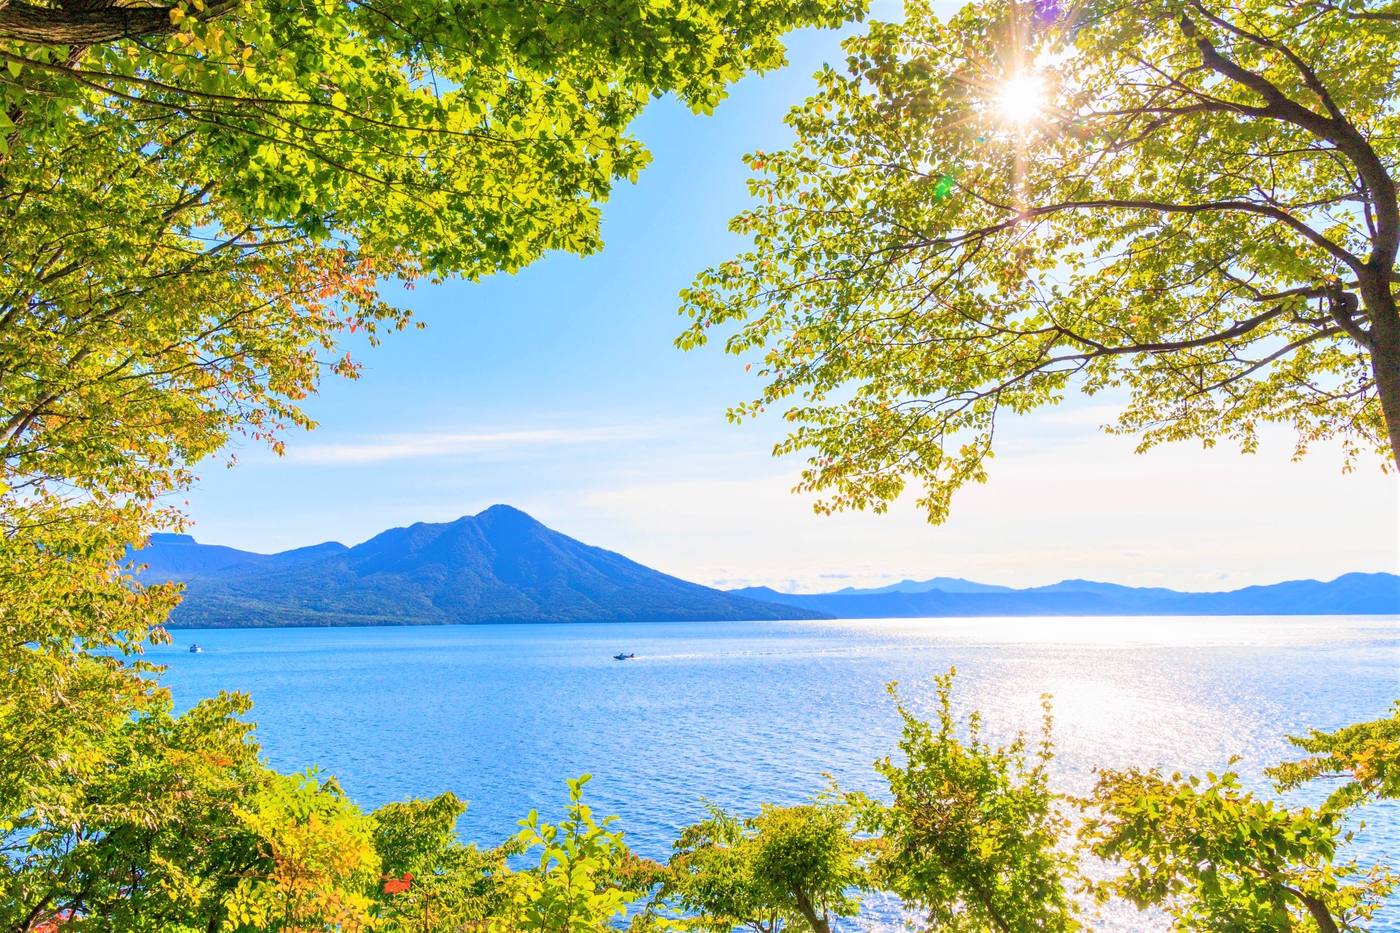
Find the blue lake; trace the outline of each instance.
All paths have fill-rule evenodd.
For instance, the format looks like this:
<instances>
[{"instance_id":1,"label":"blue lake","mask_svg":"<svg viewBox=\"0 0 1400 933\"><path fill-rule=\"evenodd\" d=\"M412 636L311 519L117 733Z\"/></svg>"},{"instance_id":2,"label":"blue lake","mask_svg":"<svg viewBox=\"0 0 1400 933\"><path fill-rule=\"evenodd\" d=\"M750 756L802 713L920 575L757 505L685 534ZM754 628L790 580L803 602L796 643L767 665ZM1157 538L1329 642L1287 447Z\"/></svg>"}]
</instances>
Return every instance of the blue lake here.
<instances>
[{"instance_id":1,"label":"blue lake","mask_svg":"<svg viewBox=\"0 0 1400 933\"><path fill-rule=\"evenodd\" d=\"M1289 755L1285 735L1381 716L1400 695L1400 617L1255 617L1251 618L942 619L821 622L176 630L173 644L151 650L181 707L225 689L248 692L266 758L281 770L323 767L365 806L452 789L471 804L461 828L464 837L490 844L504 839L531 807L553 817L563 808L564 778L590 772L589 798L598 812L619 812L630 843L644 854L665 858L677 828L704 815L704 800L752 811L760 801L797 802L826 786L828 773L844 788L880 791L870 762L893 751L898 723L883 684L896 679L916 709L929 699L931 676L957 666L959 706L983 711L991 735L1038 727L1040 694L1055 697L1058 783L1070 790L1086 789L1094 766L1151 766L1200 772L1223 769L1233 754L1250 783L1264 790L1261 769ZM1354 853L1362 860L1400 865L1400 805L1370 807ZM1144 930L1157 926L1137 915L1103 919L1103 929ZM892 911L875 909L868 921L840 929L894 928ZM1400 931L1399 907L1373 927ZM635 652L635 661L612 660L618 651Z\"/></svg>"}]
</instances>

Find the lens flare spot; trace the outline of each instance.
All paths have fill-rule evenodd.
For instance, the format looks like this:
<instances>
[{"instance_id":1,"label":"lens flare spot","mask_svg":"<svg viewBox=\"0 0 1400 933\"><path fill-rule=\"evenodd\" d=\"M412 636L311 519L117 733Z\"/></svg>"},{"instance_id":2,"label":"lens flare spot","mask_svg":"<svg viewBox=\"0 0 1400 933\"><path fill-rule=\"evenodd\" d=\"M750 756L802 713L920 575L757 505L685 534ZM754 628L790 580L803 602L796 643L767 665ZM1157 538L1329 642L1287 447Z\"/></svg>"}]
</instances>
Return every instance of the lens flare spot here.
<instances>
[{"instance_id":1,"label":"lens flare spot","mask_svg":"<svg viewBox=\"0 0 1400 933\"><path fill-rule=\"evenodd\" d=\"M1046 91L1043 78L1038 74L1027 72L1010 76L997 87L995 101L996 109L1002 120L1011 125L1024 126L1033 122L1041 116L1046 106Z\"/></svg>"}]
</instances>

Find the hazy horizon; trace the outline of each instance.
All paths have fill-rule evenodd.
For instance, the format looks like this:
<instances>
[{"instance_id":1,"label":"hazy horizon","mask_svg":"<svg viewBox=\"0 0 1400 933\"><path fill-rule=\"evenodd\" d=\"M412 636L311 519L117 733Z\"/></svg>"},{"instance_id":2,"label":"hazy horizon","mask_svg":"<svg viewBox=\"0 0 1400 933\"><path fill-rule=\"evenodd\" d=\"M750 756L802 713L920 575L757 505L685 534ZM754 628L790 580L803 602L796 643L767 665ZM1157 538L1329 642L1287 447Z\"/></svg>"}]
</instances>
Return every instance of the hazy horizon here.
<instances>
[{"instance_id":1,"label":"hazy horizon","mask_svg":"<svg viewBox=\"0 0 1400 933\"><path fill-rule=\"evenodd\" d=\"M879 584L852 584L834 580L824 587L815 590L807 589L782 589L777 591L797 595L808 593L821 595L844 590L863 590L904 583L925 583L934 579L958 579L968 583L1007 586L1018 589L1031 588L1037 586L1084 580L1091 582L1127 585L1117 581L1090 576L1070 577L1049 581L1045 584L1029 584L1018 587L989 579L978 579L974 580L942 574L937 574L918 578L903 577ZM329 538L310 542L287 549L263 550L252 548L238 548L248 552L269 555L310 547L334 544L349 548L353 548L385 533L418 524L445 524L477 517L489 509L505 507L530 515L526 510L519 509L510 503L495 503L478 512L465 514L440 522L417 522L383 529L362 540L345 541ZM1346 571L1341 574L1325 577L1311 577L1253 581L1219 589L1237 589L1245 587L1290 582L1295 579L1317 580L1321 582L1331 582L1339 577L1354 573L1366 573L1366 571ZM225 542L206 540L187 532L182 534L165 535L176 538L188 538L203 546L230 547ZM1194 590L1187 588L1173 588L1185 592L1210 592L1210 590ZM573 535L567 535L587 545L598 546L592 542L580 539ZM161 534L152 535L153 540L160 538ZM139 551L136 559L140 563ZM558 529L550 529L564 534Z\"/></svg>"}]
</instances>

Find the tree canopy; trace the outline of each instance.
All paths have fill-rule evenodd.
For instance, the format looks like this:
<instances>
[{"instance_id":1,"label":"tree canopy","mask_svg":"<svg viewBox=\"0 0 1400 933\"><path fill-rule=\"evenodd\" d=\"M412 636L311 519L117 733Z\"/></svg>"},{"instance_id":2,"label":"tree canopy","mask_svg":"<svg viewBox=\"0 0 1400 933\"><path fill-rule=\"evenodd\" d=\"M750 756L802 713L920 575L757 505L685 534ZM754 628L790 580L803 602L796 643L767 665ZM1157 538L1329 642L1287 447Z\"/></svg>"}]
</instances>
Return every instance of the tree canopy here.
<instances>
[{"instance_id":1,"label":"tree canopy","mask_svg":"<svg viewBox=\"0 0 1400 933\"><path fill-rule=\"evenodd\" d=\"M673 92L696 110L710 110L738 76L782 63L781 33L798 25L834 25L861 9L855 0L578 4L257 2L196 2L167 5L6 3L0 10L0 365L0 481L12 489L62 484L92 495L155 495L188 482L188 466L218 447L233 429L271 440L282 427L307 421L296 406L327 368L353 375L353 364L332 354L337 334L406 325L406 314L380 300L383 280L514 271L551 249L587 253L599 249L599 206L617 181L634 179L649 156L626 128L652 96Z\"/></svg>"},{"instance_id":2,"label":"tree canopy","mask_svg":"<svg viewBox=\"0 0 1400 933\"><path fill-rule=\"evenodd\" d=\"M689 918L686 926L702 933L728 933L736 928L768 933L806 929L814 933L831 933L836 916L854 916L859 910L858 892L868 884L861 844L853 836L854 811L845 803L829 799L794 807L765 806L757 816L746 819L712 806L710 818L681 831L658 897L663 901L672 899Z\"/></svg>"},{"instance_id":3,"label":"tree canopy","mask_svg":"<svg viewBox=\"0 0 1400 933\"><path fill-rule=\"evenodd\" d=\"M682 298L692 324L677 342L689 349L720 333L729 352L760 359L761 392L730 412L737 419L780 405L794 428L777 450L810 455L799 489L820 493L819 509L885 507L913 481L929 518L941 521L958 486L985 479L999 413L1023 413L1079 390L1124 400L1112 430L1136 437L1142 447L1170 440L1233 441L1250 451L1269 421L1291 427L1299 455L1322 438L1341 442L1348 464L1380 454L1382 464L1400 462L1400 320L1396 308L1400 216L1396 191L1400 7L1380 0L1299 3L1186 0L970 3L945 23L915 0L900 23L878 23L846 42L847 67L822 69L817 92L787 117L796 141L782 152L752 154L754 205L731 224L753 248L700 274Z\"/></svg>"},{"instance_id":4,"label":"tree canopy","mask_svg":"<svg viewBox=\"0 0 1400 933\"><path fill-rule=\"evenodd\" d=\"M357 366L338 349L343 335L407 327L408 313L382 299L382 283L516 270L550 250L597 251L600 206L616 183L634 179L649 157L627 128L650 99L670 92L697 111L710 111L735 79L782 63L781 34L800 25L834 25L861 11L856 0L488 3L180 0L172 3L0 2L0 853L4 927L28 931L79 915L89 929L354 928L366 925L378 861L371 823L326 781L282 777L263 766L245 723L246 698L223 698L176 717L151 668L134 657L179 599L175 586L141 587L130 574L130 546L183 520L173 496L193 482L195 465L240 433L279 449L285 428L311 425L300 405L328 371L353 377ZM447 845L435 854L470 882L449 885L428 911L473 910L493 899L494 856Z\"/></svg>"},{"instance_id":5,"label":"tree canopy","mask_svg":"<svg viewBox=\"0 0 1400 933\"><path fill-rule=\"evenodd\" d=\"M875 767L888 784L890 803L863 800L861 825L882 840L873 871L883 886L926 915L928 928L966 933L1067 933L1081 929L1079 912L1070 892L1078 874L1074 854L1065 843L1068 824L1059 796L1051 790L1049 766L1053 757L1049 697L1041 698L1044 715L1040 740L1033 749L1022 734L1000 748L984 740L980 715L972 713L964 724L952 711L953 670L935 680L937 702L933 722L923 720L900 701L897 708L904 725L899 743L900 759L884 758Z\"/></svg>"},{"instance_id":6,"label":"tree canopy","mask_svg":"<svg viewBox=\"0 0 1400 933\"><path fill-rule=\"evenodd\" d=\"M1355 862L1334 859L1349 837L1343 829L1343 814L1339 809L1290 809L1246 792L1235 773L1167 777L1155 771L1130 770L1102 773L1086 804L1092 811L1081 832L1090 852L1121 869L1111 880L1089 886L1103 902L1117 894L1140 906L1159 906L1167 911L1179 931L1271 931L1305 926L1326 933L1363 927L1395 882L1381 867L1363 872Z\"/></svg>"}]
</instances>

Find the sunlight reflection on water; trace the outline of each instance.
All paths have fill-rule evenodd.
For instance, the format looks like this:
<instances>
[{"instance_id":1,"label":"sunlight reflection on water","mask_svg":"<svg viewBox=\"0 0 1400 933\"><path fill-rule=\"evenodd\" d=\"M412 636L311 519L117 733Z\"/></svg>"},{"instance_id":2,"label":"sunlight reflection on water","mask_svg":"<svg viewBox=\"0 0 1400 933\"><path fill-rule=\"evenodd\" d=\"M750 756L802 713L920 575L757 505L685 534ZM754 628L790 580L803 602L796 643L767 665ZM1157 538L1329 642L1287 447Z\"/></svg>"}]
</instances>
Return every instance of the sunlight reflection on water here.
<instances>
[{"instance_id":1,"label":"sunlight reflection on water","mask_svg":"<svg viewBox=\"0 0 1400 933\"><path fill-rule=\"evenodd\" d=\"M795 802L824 787L827 772L849 789L880 790L870 762L893 750L898 724L882 685L895 679L914 708L928 708L931 676L957 665L959 708L983 711L988 735L999 738L1038 727L1042 692L1054 695L1057 785L1074 791L1087 788L1094 766L1221 770L1233 754L1249 786L1263 789L1262 768L1289 754L1284 735L1383 715L1400 693L1400 619L1394 617L885 620L842 622L498 626L176 631L176 644L153 651L181 704L226 688L250 692L267 758L282 770L322 765L365 805L452 789L472 803L460 829L466 838L498 842L532 806L549 815L562 809L564 777L591 771L590 797L597 811L621 813L630 842L645 854L663 858L678 827L703 815L701 798L750 810L760 801ZM1371 807L1356 855L1366 861L1400 862L1400 807ZM1105 930L1151 930L1159 926L1132 912L1095 924ZM889 905L872 911L863 929L899 929ZM1393 915L1374 925L1376 930L1400 930ZM611 660L619 649L637 653L633 662ZM200 656L184 652L191 640L206 647Z\"/></svg>"}]
</instances>

